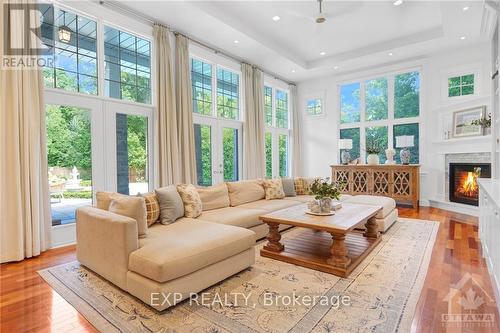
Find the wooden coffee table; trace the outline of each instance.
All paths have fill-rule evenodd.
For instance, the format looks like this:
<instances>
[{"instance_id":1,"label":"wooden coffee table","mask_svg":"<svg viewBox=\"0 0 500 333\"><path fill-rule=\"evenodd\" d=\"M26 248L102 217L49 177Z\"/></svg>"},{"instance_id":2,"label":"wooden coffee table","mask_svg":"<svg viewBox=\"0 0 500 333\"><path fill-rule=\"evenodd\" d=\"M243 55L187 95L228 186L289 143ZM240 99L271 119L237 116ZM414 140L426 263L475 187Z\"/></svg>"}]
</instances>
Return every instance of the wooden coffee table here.
<instances>
[{"instance_id":1,"label":"wooden coffee table","mask_svg":"<svg viewBox=\"0 0 500 333\"><path fill-rule=\"evenodd\" d=\"M352 271L380 241L378 227L374 216L383 208L376 206L342 203L342 208L332 216L317 216L306 214L308 209L306 204L292 207L261 216L259 218L269 226L269 232L267 238L268 242L260 252L261 256L267 257L344 277L348 276ZM280 224L295 226L306 229L296 235L286 238L282 244L279 229ZM366 228L365 232L353 230L364 224Z\"/></svg>"}]
</instances>

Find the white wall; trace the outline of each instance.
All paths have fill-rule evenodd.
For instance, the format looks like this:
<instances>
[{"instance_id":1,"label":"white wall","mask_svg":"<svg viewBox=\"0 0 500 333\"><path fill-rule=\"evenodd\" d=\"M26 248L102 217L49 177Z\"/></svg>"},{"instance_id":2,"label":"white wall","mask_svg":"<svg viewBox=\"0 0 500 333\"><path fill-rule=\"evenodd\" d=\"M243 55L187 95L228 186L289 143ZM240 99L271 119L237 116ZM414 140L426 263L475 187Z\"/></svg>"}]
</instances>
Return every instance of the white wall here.
<instances>
[{"instance_id":1,"label":"white wall","mask_svg":"<svg viewBox=\"0 0 500 333\"><path fill-rule=\"evenodd\" d=\"M395 72L418 68L421 73L421 111L420 141L421 183L421 204L428 205L430 199L444 200L444 154L450 152L468 152L491 151L491 140L484 139L443 142L445 127L451 126L451 115L453 111L484 105L490 110L490 81L491 55L489 43L481 43L458 49L447 50L437 54L433 54L421 59L375 68L365 71L326 77L298 83L298 97L302 113L303 143L303 168L305 176L330 176L330 164L337 164L339 155L337 145L339 134L338 126L340 113L339 106L338 86L340 82ZM449 99L446 95L446 78L454 74L465 74L473 71L476 75L476 94L472 97L460 97L456 99ZM318 119L305 114L306 99L317 96L323 97L326 114Z\"/></svg>"}]
</instances>

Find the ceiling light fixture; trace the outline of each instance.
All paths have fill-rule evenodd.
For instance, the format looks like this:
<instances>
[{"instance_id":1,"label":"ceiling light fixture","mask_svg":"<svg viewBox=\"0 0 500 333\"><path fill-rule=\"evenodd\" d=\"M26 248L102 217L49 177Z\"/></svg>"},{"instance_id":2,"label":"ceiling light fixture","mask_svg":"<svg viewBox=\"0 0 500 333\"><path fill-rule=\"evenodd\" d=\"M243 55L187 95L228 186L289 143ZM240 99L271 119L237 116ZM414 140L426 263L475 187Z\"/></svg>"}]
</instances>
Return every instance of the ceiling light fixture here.
<instances>
[{"instance_id":1,"label":"ceiling light fixture","mask_svg":"<svg viewBox=\"0 0 500 333\"><path fill-rule=\"evenodd\" d=\"M390 56L393 56L393 53L391 52L387 54Z\"/></svg>"},{"instance_id":2,"label":"ceiling light fixture","mask_svg":"<svg viewBox=\"0 0 500 333\"><path fill-rule=\"evenodd\" d=\"M333 67L335 71L336 70L340 67L338 66L335 66Z\"/></svg>"},{"instance_id":3,"label":"ceiling light fixture","mask_svg":"<svg viewBox=\"0 0 500 333\"><path fill-rule=\"evenodd\" d=\"M323 51L322 50L319 54L323 56L324 55L327 53Z\"/></svg>"},{"instance_id":4,"label":"ceiling light fixture","mask_svg":"<svg viewBox=\"0 0 500 333\"><path fill-rule=\"evenodd\" d=\"M292 69L291 72L294 73L295 73L295 69Z\"/></svg>"},{"instance_id":5,"label":"ceiling light fixture","mask_svg":"<svg viewBox=\"0 0 500 333\"><path fill-rule=\"evenodd\" d=\"M234 40L234 43L237 44L240 42L238 40Z\"/></svg>"},{"instance_id":6,"label":"ceiling light fixture","mask_svg":"<svg viewBox=\"0 0 500 333\"><path fill-rule=\"evenodd\" d=\"M273 15L272 20L276 22L280 20L281 19L280 16L274 16Z\"/></svg>"},{"instance_id":7,"label":"ceiling light fixture","mask_svg":"<svg viewBox=\"0 0 500 333\"><path fill-rule=\"evenodd\" d=\"M396 6L401 6L399 5L403 4L403 0L397 0L393 2L393 5Z\"/></svg>"},{"instance_id":8,"label":"ceiling light fixture","mask_svg":"<svg viewBox=\"0 0 500 333\"><path fill-rule=\"evenodd\" d=\"M468 6L463 7L462 9L464 12L469 10L471 8Z\"/></svg>"},{"instance_id":9,"label":"ceiling light fixture","mask_svg":"<svg viewBox=\"0 0 500 333\"><path fill-rule=\"evenodd\" d=\"M462 36L461 35L460 40L465 40L466 38L466 36Z\"/></svg>"}]
</instances>

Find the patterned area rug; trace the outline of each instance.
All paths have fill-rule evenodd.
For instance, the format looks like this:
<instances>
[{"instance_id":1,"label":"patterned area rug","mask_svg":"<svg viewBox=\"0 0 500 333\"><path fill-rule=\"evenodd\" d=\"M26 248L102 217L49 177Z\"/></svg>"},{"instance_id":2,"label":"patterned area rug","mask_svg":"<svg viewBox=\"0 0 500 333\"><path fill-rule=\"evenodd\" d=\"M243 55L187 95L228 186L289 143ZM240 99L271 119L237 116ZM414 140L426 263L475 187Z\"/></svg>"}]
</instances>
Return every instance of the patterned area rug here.
<instances>
[{"instance_id":1,"label":"patterned area rug","mask_svg":"<svg viewBox=\"0 0 500 333\"><path fill-rule=\"evenodd\" d=\"M262 257L257 253L263 243L257 244L256 265L204 291L205 302L195 302L187 301L161 312L156 311L125 292L112 285L91 271L74 262L40 271L40 275L99 330L103 332L320 332L409 332L415 309L425 278L438 228L438 222L401 218L382 237L382 241L353 272L348 278L340 278L336 276ZM296 227L282 237L289 237L299 231Z\"/></svg>"}]
</instances>

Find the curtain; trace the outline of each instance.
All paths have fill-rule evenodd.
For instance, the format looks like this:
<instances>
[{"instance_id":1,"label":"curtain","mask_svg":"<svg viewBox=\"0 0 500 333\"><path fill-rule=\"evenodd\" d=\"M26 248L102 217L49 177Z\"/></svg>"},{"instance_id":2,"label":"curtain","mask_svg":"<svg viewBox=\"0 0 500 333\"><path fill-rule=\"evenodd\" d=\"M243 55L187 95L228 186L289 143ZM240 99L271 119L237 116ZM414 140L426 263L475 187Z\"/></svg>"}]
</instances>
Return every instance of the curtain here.
<instances>
[{"instance_id":1,"label":"curtain","mask_svg":"<svg viewBox=\"0 0 500 333\"><path fill-rule=\"evenodd\" d=\"M176 90L177 112L177 123L179 138L179 143L181 166L181 180L186 183L196 184L196 164L193 119L192 92L190 72L190 63L188 43L188 39L184 35L176 34Z\"/></svg>"},{"instance_id":2,"label":"curtain","mask_svg":"<svg viewBox=\"0 0 500 333\"><path fill-rule=\"evenodd\" d=\"M292 120L291 140L292 146L291 160L292 168L292 176L295 177L302 176L301 151L301 117L300 110L298 104L297 87L294 85L289 85L290 96L291 100L290 104Z\"/></svg>"},{"instance_id":3,"label":"curtain","mask_svg":"<svg viewBox=\"0 0 500 333\"><path fill-rule=\"evenodd\" d=\"M264 86L263 73L260 69L254 68L251 65L243 63L242 67L245 103L245 120L244 124L243 161L243 175L245 179L261 178L265 177L265 145L264 138L265 134L264 111Z\"/></svg>"},{"instance_id":4,"label":"curtain","mask_svg":"<svg viewBox=\"0 0 500 333\"><path fill-rule=\"evenodd\" d=\"M179 152L175 92L172 52L170 44L169 31L165 27L158 25L154 25L155 55L157 78L157 106L155 126L155 156L157 157L155 161L156 179L156 186L164 186L181 182L181 168Z\"/></svg>"},{"instance_id":5,"label":"curtain","mask_svg":"<svg viewBox=\"0 0 500 333\"><path fill-rule=\"evenodd\" d=\"M18 67L10 70L0 70L0 262L4 262L21 260L38 255L50 246L50 238L51 224L45 131L45 110L43 94L43 80L39 69ZM11 45L21 45L28 40L23 32L26 26L38 26L38 17L33 10L27 22L7 16L9 23L8 28L4 27L4 21L0 25L0 48L4 51L5 36L10 36ZM29 46L25 44L26 58L38 56L34 52L30 52ZM2 5L0 11L0 17L5 18L4 11L9 9ZM29 1L15 1L16 4L22 3L28 5Z\"/></svg>"}]
</instances>

